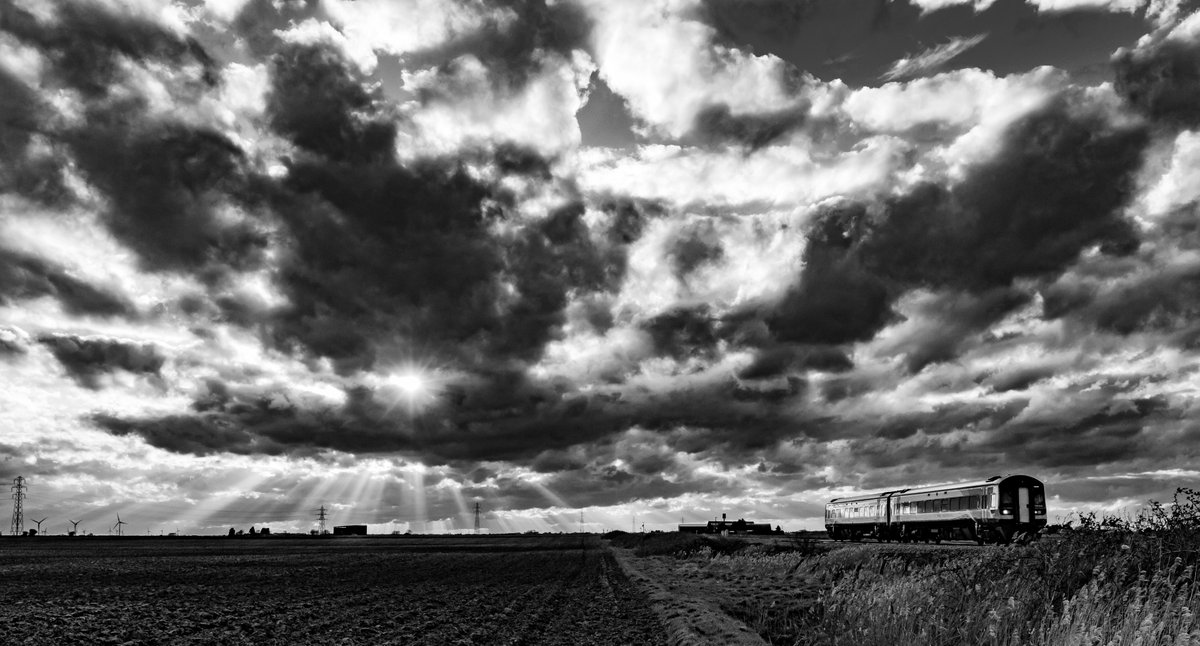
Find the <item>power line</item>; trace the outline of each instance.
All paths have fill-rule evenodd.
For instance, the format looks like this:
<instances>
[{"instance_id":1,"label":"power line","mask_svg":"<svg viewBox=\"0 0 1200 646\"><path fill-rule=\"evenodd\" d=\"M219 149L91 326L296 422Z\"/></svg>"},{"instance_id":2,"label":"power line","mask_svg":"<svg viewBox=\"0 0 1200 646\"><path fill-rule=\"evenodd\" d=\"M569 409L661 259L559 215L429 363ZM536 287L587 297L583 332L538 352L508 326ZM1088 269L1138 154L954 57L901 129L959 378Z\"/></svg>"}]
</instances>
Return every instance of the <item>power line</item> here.
<instances>
[{"instance_id":1,"label":"power line","mask_svg":"<svg viewBox=\"0 0 1200 646\"><path fill-rule=\"evenodd\" d=\"M11 530L12 535L24 534L23 501L26 495L24 491L26 487L23 476L17 476L12 487L13 511Z\"/></svg>"}]
</instances>

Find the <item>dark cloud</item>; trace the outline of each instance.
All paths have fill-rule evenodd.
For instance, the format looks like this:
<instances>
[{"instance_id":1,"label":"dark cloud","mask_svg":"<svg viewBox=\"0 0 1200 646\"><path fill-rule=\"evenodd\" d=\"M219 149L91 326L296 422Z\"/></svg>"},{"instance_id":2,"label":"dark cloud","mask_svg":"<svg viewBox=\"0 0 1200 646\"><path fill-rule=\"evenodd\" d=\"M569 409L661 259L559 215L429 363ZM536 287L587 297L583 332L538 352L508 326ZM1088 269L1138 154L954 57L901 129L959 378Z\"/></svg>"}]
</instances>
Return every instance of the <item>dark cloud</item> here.
<instances>
[{"instance_id":1,"label":"dark cloud","mask_svg":"<svg viewBox=\"0 0 1200 646\"><path fill-rule=\"evenodd\" d=\"M748 380L770 378L796 371L813 370L823 372L841 372L853 368L853 363L844 350L837 347L820 345L811 346L797 345L779 345L760 350L755 356L753 362L738 372L738 378Z\"/></svg>"},{"instance_id":2,"label":"dark cloud","mask_svg":"<svg viewBox=\"0 0 1200 646\"><path fill-rule=\"evenodd\" d=\"M772 143L807 123L808 106L797 107L770 113L760 113L732 114L727 104L717 104L708 106L698 112L688 137L702 144L718 144L731 143L745 147L749 151L755 151Z\"/></svg>"},{"instance_id":3,"label":"dark cloud","mask_svg":"<svg viewBox=\"0 0 1200 646\"><path fill-rule=\"evenodd\" d=\"M1120 477L1094 477L1060 480L1053 483L1047 491L1050 495L1066 501L1088 505L1105 506L1110 505L1115 501L1133 499L1141 501L1155 500L1168 501L1177 485L1168 478L1155 477L1151 475L1128 475Z\"/></svg>"},{"instance_id":4,"label":"dark cloud","mask_svg":"<svg viewBox=\"0 0 1200 646\"><path fill-rule=\"evenodd\" d=\"M278 452L274 447L262 445L243 429L229 426L213 416L173 415L155 419L133 420L102 413L92 415L92 422L117 436L136 434L152 446L176 452L197 455L207 455L215 453L246 453L252 451L267 454Z\"/></svg>"},{"instance_id":5,"label":"dark cloud","mask_svg":"<svg viewBox=\"0 0 1200 646\"><path fill-rule=\"evenodd\" d=\"M66 311L75 314L86 314L106 316L135 316L137 312L133 304L121 296L95 286L83 280L39 257L10 250L0 247L0 303L8 303L45 296L49 296L58 300Z\"/></svg>"},{"instance_id":6,"label":"dark cloud","mask_svg":"<svg viewBox=\"0 0 1200 646\"><path fill-rule=\"evenodd\" d=\"M6 106L6 118L37 129L52 145L52 152L33 165L46 180L32 183L29 177L9 176L16 189L44 201L63 200L65 190L60 177L65 159L58 154L69 150L73 168L110 200L105 220L113 234L137 252L148 269L193 271L206 266L251 266L266 243L264 235L250 223L227 224L217 211L232 199L244 181L244 152L218 132L149 117L144 100L112 92L126 81L125 62L171 64L183 70L179 81L197 96L217 84L216 64L198 43L138 17L116 14L94 3L60 3L53 22L43 23L21 8L6 7L0 28L41 52L48 60L43 83L48 87L65 86L88 96L81 127L55 125L46 107L17 90ZM5 138L5 156L27 141L19 135Z\"/></svg>"},{"instance_id":7,"label":"dark cloud","mask_svg":"<svg viewBox=\"0 0 1200 646\"><path fill-rule=\"evenodd\" d=\"M45 109L39 96L28 85L0 69L0 192L18 194L46 204L60 203L66 190L63 180L63 161L60 154L40 134L45 128L42 118ZM47 144L39 154L31 154L30 145L36 142Z\"/></svg>"},{"instance_id":8,"label":"dark cloud","mask_svg":"<svg viewBox=\"0 0 1200 646\"><path fill-rule=\"evenodd\" d=\"M984 384L989 386L993 392L1008 392L1025 390L1034 384L1055 375L1057 371L1053 366L1033 366L1000 371L989 376L984 380Z\"/></svg>"},{"instance_id":9,"label":"dark cloud","mask_svg":"<svg viewBox=\"0 0 1200 646\"><path fill-rule=\"evenodd\" d=\"M378 100L337 53L322 47L292 46L274 58L268 112L272 126L306 152L296 157L273 207L289 229L293 242L282 272L291 305L276 318L274 334L281 347L296 343L314 354L331 358L341 373L372 367L380 343L390 339L418 339L431 350L481 368L513 361L534 361L564 322L568 295L613 290L623 277L627 242L640 234L641 208L635 203L613 203L612 231L594 240L582 219L585 207L577 201L560 208L542 222L498 234L493 225L507 219L509 197L498 187L472 177L454 160L423 160L401 165L393 153L395 129ZM494 152L497 171L547 179L549 161L526 149L500 145Z\"/></svg>"},{"instance_id":10,"label":"dark cloud","mask_svg":"<svg viewBox=\"0 0 1200 646\"><path fill-rule=\"evenodd\" d=\"M231 223L221 214L221 206L237 206L235 199L245 184L244 153L224 136L213 131L174 124L132 124L117 108L91 114L88 127L68 135L77 165L86 178L108 195L113 204L106 217L110 231L137 252L147 268L160 270L249 269L260 265L267 242L266 233L252 220Z\"/></svg>"},{"instance_id":11,"label":"dark cloud","mask_svg":"<svg viewBox=\"0 0 1200 646\"><path fill-rule=\"evenodd\" d=\"M654 201L624 197L614 197L600 201L599 209L609 215L611 221L605 233L607 241L613 245L628 245L640 239L649 220L665 215L666 209L659 203Z\"/></svg>"},{"instance_id":12,"label":"dark cloud","mask_svg":"<svg viewBox=\"0 0 1200 646\"><path fill-rule=\"evenodd\" d=\"M190 414L145 418L130 418L105 414L92 418L104 430L123 435L136 434L157 447L183 453L282 453L307 456L327 449L355 453L401 453L430 464L506 461L549 469L556 462L567 468L579 460L553 457L555 452L577 447L601 446L634 426L661 437L663 446L690 453L729 457L762 449L795 432L795 420L787 418L780 396L737 396L738 386L730 381L682 391L621 397L605 394L580 394L528 381L519 372L478 378L470 384L455 386L429 408L415 414L406 410L400 396L381 389L349 388L344 405L312 409L296 406L281 392L261 392L210 383L207 394L197 399Z\"/></svg>"},{"instance_id":13,"label":"dark cloud","mask_svg":"<svg viewBox=\"0 0 1200 646\"><path fill-rule=\"evenodd\" d=\"M681 307L658 315L644 322L641 327L649 334L654 344L656 353L660 356L669 356L679 361L693 357L712 358L716 352L718 340L716 323L707 306Z\"/></svg>"},{"instance_id":14,"label":"dark cloud","mask_svg":"<svg viewBox=\"0 0 1200 646\"><path fill-rule=\"evenodd\" d=\"M1149 276L1117 289L1111 290L1096 299L1085 314L1101 328L1124 334L1146 331L1171 332L1185 328L1200 320L1200 267L1188 267Z\"/></svg>"},{"instance_id":15,"label":"dark cloud","mask_svg":"<svg viewBox=\"0 0 1200 646\"><path fill-rule=\"evenodd\" d=\"M175 452L202 455L217 453L255 454L310 453L330 448L346 451L389 452L411 447L401 423L389 417L387 406L373 399L369 391L357 387L346 392L346 402L339 407L310 410L298 408L282 393L236 392L220 381L209 381L207 393L193 402L193 413L151 418L131 419L104 413L93 415L92 422L116 435L138 434L151 445Z\"/></svg>"},{"instance_id":16,"label":"dark cloud","mask_svg":"<svg viewBox=\"0 0 1200 646\"><path fill-rule=\"evenodd\" d=\"M1102 114L1079 113L1065 99L1016 122L1007 131L1002 149L992 158L976 165L961 183L948 187L928 183L880 204L845 203L825 209L815 220L804 255L805 267L799 281L767 318L772 333L780 340L807 343L838 344L869 339L896 317L891 306L901 292L920 287L962 292L967 295L943 297L940 302L949 309L933 318L953 322L955 332L941 335L932 328L909 354L910 370L953 358L962 339L1027 301L1027 297L1012 290L1013 280L1029 277L1053 277L1075 262L1083 250L1093 247L1110 254L1128 254L1139 245L1132 226L1120 211L1132 194L1134 177L1149 137L1143 129L1113 127Z\"/></svg>"},{"instance_id":17,"label":"dark cloud","mask_svg":"<svg viewBox=\"0 0 1200 646\"><path fill-rule=\"evenodd\" d=\"M199 65L201 78L209 85L215 84L218 78L216 64L195 40L174 33L153 22L131 15L120 15L109 11L99 3L85 2L55 2L54 20L43 24L32 14L6 0L0 18L0 28L39 50L48 57L60 81L68 86L93 97L105 96L113 84L122 77L121 62L126 59L137 61L153 60L179 64Z\"/></svg>"},{"instance_id":18,"label":"dark cloud","mask_svg":"<svg viewBox=\"0 0 1200 646\"><path fill-rule=\"evenodd\" d=\"M876 437L888 439L900 439L907 438L919 433L929 436L941 435L956 431L981 429L986 430L1001 428L1024 410L1029 403L1024 400L1015 400L999 404L958 404L938 406L932 410L912 413L904 412L890 416L882 422L872 435Z\"/></svg>"},{"instance_id":19,"label":"dark cloud","mask_svg":"<svg viewBox=\"0 0 1200 646\"><path fill-rule=\"evenodd\" d=\"M1022 119L1009 128L1003 149L992 159L976 166L965 181L949 189L926 185L888 204L883 222L869 224L863 244L864 262L887 277L914 284L941 285L976 290L1008 286L1016 278L1055 274L1077 259L1080 252L1093 245L1113 254L1129 253L1137 247L1135 232L1120 210L1132 195L1134 176L1141 163L1141 154L1149 139L1145 131L1135 127L1115 127L1101 114L1073 114L1069 106L1058 103Z\"/></svg>"},{"instance_id":20,"label":"dark cloud","mask_svg":"<svg viewBox=\"0 0 1200 646\"><path fill-rule=\"evenodd\" d=\"M706 221L683 231L670 243L667 254L676 275L682 280L686 280L688 275L705 265L719 260L725 256L719 233L711 222Z\"/></svg>"},{"instance_id":21,"label":"dark cloud","mask_svg":"<svg viewBox=\"0 0 1200 646\"><path fill-rule=\"evenodd\" d=\"M1158 398L1118 399L1072 401L1072 410L1059 412L1053 417L1038 418L1019 424L1012 424L990 434L978 448L1003 454L1008 463L1034 465L1045 468L1062 468L1092 466L1127 460L1132 456L1144 455L1152 442L1144 433L1171 415L1169 404L1165 399Z\"/></svg>"},{"instance_id":22,"label":"dark cloud","mask_svg":"<svg viewBox=\"0 0 1200 646\"><path fill-rule=\"evenodd\" d=\"M65 334L52 334L38 337L37 341L49 348L71 377L82 386L97 390L102 386L101 377L117 370L123 370L135 374L158 375L166 360L154 344L141 344L113 339L74 336Z\"/></svg>"},{"instance_id":23,"label":"dark cloud","mask_svg":"<svg viewBox=\"0 0 1200 646\"><path fill-rule=\"evenodd\" d=\"M271 127L301 148L336 162L366 163L387 161L393 157L396 127L392 121L378 114L382 98L377 90L368 90L365 86L366 79L357 77L340 54L327 47L307 45L286 45L271 58L271 88L268 98L267 112Z\"/></svg>"},{"instance_id":24,"label":"dark cloud","mask_svg":"<svg viewBox=\"0 0 1200 646\"><path fill-rule=\"evenodd\" d=\"M1200 124L1200 42L1191 42L1175 39L1162 39L1143 47L1119 50L1113 57L1113 66L1116 74L1115 89L1134 106L1153 119L1184 127L1193 127Z\"/></svg>"},{"instance_id":25,"label":"dark cloud","mask_svg":"<svg viewBox=\"0 0 1200 646\"><path fill-rule=\"evenodd\" d=\"M1142 333L1159 333L1178 345L1189 346L1196 337L1196 322L1200 316L1200 301L1197 290L1200 285L1200 267L1183 265L1116 280L1085 280L1078 276L1065 277L1043 291L1043 316L1048 319L1066 318L1082 322L1102 330L1123 335Z\"/></svg>"},{"instance_id":26,"label":"dark cloud","mask_svg":"<svg viewBox=\"0 0 1200 646\"><path fill-rule=\"evenodd\" d=\"M496 146L493 152L493 160L500 173L506 175L522 175L540 179L544 181L551 179L551 162L537 151L531 148L510 142L503 142Z\"/></svg>"},{"instance_id":27,"label":"dark cloud","mask_svg":"<svg viewBox=\"0 0 1200 646\"><path fill-rule=\"evenodd\" d=\"M919 372L928 365L952 360L961 354L962 347L969 337L997 322L1009 312L1031 301L1031 296L1020 290L1004 287L1000 287L977 293L953 292L936 297L915 313L915 328L895 341L896 350L906 355L906 368L913 373Z\"/></svg>"},{"instance_id":28,"label":"dark cloud","mask_svg":"<svg viewBox=\"0 0 1200 646\"><path fill-rule=\"evenodd\" d=\"M781 302L767 319L771 332L781 341L822 344L838 344L869 339L894 317L891 307L892 294L886 281L866 267L856 252L860 235L857 230L866 213L864 205L849 205L826 211L815 221L803 256L804 269L799 282L789 290Z\"/></svg>"}]
</instances>

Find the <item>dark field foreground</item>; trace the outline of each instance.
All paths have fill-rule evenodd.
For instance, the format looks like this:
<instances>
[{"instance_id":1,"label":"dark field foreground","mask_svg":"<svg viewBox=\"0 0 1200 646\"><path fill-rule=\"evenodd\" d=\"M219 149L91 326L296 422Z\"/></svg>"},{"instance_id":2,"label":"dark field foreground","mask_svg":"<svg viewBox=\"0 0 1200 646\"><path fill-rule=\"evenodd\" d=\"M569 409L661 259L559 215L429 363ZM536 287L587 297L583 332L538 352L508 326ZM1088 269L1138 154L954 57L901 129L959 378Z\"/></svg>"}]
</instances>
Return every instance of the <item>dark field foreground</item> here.
<instances>
[{"instance_id":1,"label":"dark field foreground","mask_svg":"<svg viewBox=\"0 0 1200 646\"><path fill-rule=\"evenodd\" d=\"M2 538L0 548L0 644L529 644L660 644L667 640L645 597L624 576L599 538L575 536L517 537L233 538Z\"/></svg>"}]
</instances>

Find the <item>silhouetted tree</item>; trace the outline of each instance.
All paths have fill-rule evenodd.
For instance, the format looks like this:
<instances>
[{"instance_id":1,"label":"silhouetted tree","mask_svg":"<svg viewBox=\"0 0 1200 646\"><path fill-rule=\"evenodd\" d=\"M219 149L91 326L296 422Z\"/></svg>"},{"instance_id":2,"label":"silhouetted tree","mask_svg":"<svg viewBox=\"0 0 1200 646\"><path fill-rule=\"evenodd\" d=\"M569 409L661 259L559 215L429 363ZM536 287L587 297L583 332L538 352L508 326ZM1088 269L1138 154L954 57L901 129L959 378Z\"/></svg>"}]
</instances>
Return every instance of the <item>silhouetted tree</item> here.
<instances>
[{"instance_id":1,"label":"silhouetted tree","mask_svg":"<svg viewBox=\"0 0 1200 646\"><path fill-rule=\"evenodd\" d=\"M229 530L228 535L231 536L235 536L236 532L235 528L231 527Z\"/></svg>"},{"instance_id":2,"label":"silhouetted tree","mask_svg":"<svg viewBox=\"0 0 1200 646\"><path fill-rule=\"evenodd\" d=\"M256 530L254 526L253 526L249 529L248 534L250 535L254 535L256 534Z\"/></svg>"}]
</instances>

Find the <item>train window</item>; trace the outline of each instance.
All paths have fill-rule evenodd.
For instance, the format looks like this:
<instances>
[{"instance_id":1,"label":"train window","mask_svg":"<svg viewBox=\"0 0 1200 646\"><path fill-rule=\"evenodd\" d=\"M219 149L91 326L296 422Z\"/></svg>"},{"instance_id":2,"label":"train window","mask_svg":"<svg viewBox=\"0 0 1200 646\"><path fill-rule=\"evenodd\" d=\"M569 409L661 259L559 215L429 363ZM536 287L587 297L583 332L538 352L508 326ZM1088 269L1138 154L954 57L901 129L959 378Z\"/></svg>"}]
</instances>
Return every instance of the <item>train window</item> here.
<instances>
[{"instance_id":1,"label":"train window","mask_svg":"<svg viewBox=\"0 0 1200 646\"><path fill-rule=\"evenodd\" d=\"M1002 491L1000 495L1000 507L1013 507L1013 495L1011 490L1006 491Z\"/></svg>"},{"instance_id":2,"label":"train window","mask_svg":"<svg viewBox=\"0 0 1200 646\"><path fill-rule=\"evenodd\" d=\"M1032 505L1038 507L1044 507L1045 505L1044 492L1040 489L1036 489L1032 491Z\"/></svg>"}]
</instances>

